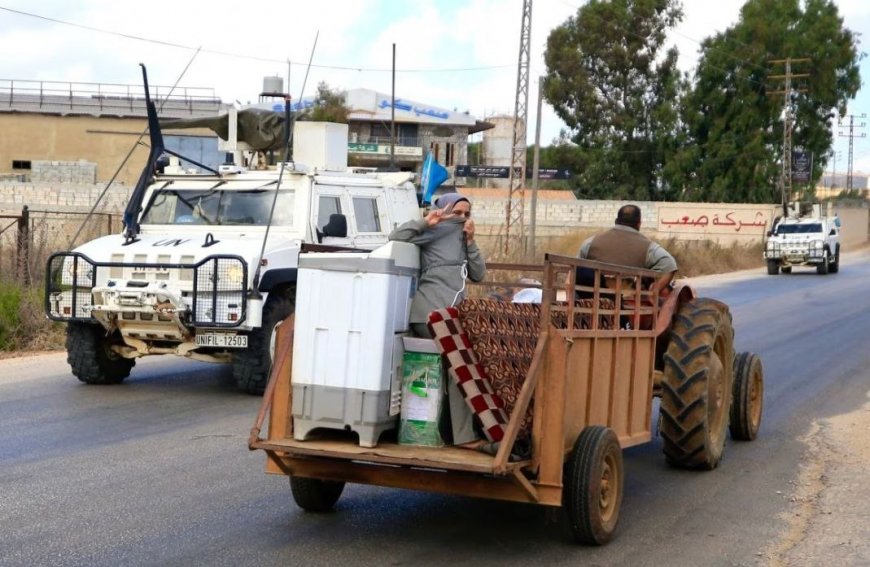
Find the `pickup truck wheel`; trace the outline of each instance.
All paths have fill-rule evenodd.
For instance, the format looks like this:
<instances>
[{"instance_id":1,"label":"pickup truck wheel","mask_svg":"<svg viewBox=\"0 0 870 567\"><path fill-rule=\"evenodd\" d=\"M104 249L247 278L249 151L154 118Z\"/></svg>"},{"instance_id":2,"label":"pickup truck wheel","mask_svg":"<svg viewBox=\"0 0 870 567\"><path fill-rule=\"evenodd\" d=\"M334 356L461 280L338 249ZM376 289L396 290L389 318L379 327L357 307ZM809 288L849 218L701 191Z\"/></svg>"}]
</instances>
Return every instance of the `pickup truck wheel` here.
<instances>
[{"instance_id":1,"label":"pickup truck wheel","mask_svg":"<svg viewBox=\"0 0 870 567\"><path fill-rule=\"evenodd\" d=\"M268 382L271 370L274 351L274 336L277 328L294 310L293 298L273 292L268 298L263 308L262 325L249 333L248 347L235 355L233 359L233 374L239 389L253 395L262 395Z\"/></svg>"},{"instance_id":2,"label":"pickup truck wheel","mask_svg":"<svg viewBox=\"0 0 870 567\"><path fill-rule=\"evenodd\" d=\"M623 494L624 470L622 451L617 437L612 429L601 426L589 426L581 432L565 465L562 503L572 539L581 544L601 545L610 541L617 527Z\"/></svg>"},{"instance_id":3,"label":"pickup truck wheel","mask_svg":"<svg viewBox=\"0 0 870 567\"><path fill-rule=\"evenodd\" d=\"M323 480L319 479L290 476L291 490L294 500L299 507L308 512L319 513L327 512L332 510L343 492L345 482Z\"/></svg>"},{"instance_id":4,"label":"pickup truck wheel","mask_svg":"<svg viewBox=\"0 0 870 567\"><path fill-rule=\"evenodd\" d=\"M825 275L829 273L830 262L829 258L828 253L825 253L823 257L823 262L816 265L817 274L821 275Z\"/></svg>"},{"instance_id":5,"label":"pickup truck wheel","mask_svg":"<svg viewBox=\"0 0 870 567\"><path fill-rule=\"evenodd\" d=\"M71 322L67 324L66 347L68 355L67 360L74 375L82 382L89 384L102 385L119 384L129 375L132 368L135 364L135 360L124 358L110 349L112 342L111 338L106 336L106 330L99 324L76 322Z\"/></svg>"},{"instance_id":6,"label":"pickup truck wheel","mask_svg":"<svg viewBox=\"0 0 870 567\"><path fill-rule=\"evenodd\" d=\"M779 264L776 260L767 260L767 271L768 275L777 275L780 269Z\"/></svg>"},{"instance_id":7,"label":"pickup truck wheel","mask_svg":"<svg viewBox=\"0 0 870 567\"><path fill-rule=\"evenodd\" d=\"M763 380L763 369L759 356L749 352L741 352L736 355L734 362L734 372L733 395L730 413L730 422L729 427L732 439L746 441L753 441L757 436L762 416L764 391Z\"/></svg>"},{"instance_id":8,"label":"pickup truck wheel","mask_svg":"<svg viewBox=\"0 0 870 567\"><path fill-rule=\"evenodd\" d=\"M792 267L790 266L785 266L781 267L781 272L784 274L790 274L792 271Z\"/></svg>"},{"instance_id":9,"label":"pickup truck wheel","mask_svg":"<svg viewBox=\"0 0 870 567\"><path fill-rule=\"evenodd\" d=\"M685 303L674 317L668 346L664 359L660 413L664 452L669 463L681 467L711 470L717 466L724 450L732 396L733 364L733 334L730 312L725 304L712 299L700 298Z\"/></svg>"}]
</instances>

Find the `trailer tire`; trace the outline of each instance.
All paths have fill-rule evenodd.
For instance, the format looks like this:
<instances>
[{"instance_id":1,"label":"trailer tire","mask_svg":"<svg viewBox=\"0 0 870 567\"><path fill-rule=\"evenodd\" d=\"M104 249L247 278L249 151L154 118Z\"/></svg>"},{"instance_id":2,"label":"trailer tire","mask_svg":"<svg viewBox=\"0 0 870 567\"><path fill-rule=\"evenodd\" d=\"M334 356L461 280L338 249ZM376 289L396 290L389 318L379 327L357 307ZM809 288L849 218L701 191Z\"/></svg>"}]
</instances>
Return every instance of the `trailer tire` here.
<instances>
[{"instance_id":1,"label":"trailer tire","mask_svg":"<svg viewBox=\"0 0 870 567\"><path fill-rule=\"evenodd\" d=\"M233 356L233 375L240 390L252 395L262 395L270 377L274 352L274 344L277 327L289 316L294 312L294 299L288 293L282 294L274 292L269 295L263 309L262 325L249 333L248 347Z\"/></svg>"},{"instance_id":2,"label":"trailer tire","mask_svg":"<svg viewBox=\"0 0 870 567\"><path fill-rule=\"evenodd\" d=\"M68 354L67 359L73 373L82 383L97 385L106 385L119 384L129 375L132 368L135 364L135 360L124 358L110 349L112 341L106 334L106 330L99 324L86 323L73 321L68 323L65 345Z\"/></svg>"},{"instance_id":3,"label":"trailer tire","mask_svg":"<svg viewBox=\"0 0 870 567\"><path fill-rule=\"evenodd\" d=\"M339 499L345 486L345 482L324 480L312 478L290 476L291 491L295 502L299 507L308 512L319 513L331 511Z\"/></svg>"},{"instance_id":4,"label":"trailer tire","mask_svg":"<svg viewBox=\"0 0 870 567\"><path fill-rule=\"evenodd\" d=\"M768 275L778 275L780 269L779 264L776 260L767 260L767 271Z\"/></svg>"},{"instance_id":5,"label":"trailer tire","mask_svg":"<svg viewBox=\"0 0 870 567\"><path fill-rule=\"evenodd\" d=\"M612 429L601 426L589 426L584 429L576 441L565 467L562 503L571 537L577 544L602 545L611 540L617 527L623 494L624 472L622 450L617 437Z\"/></svg>"},{"instance_id":6,"label":"trailer tire","mask_svg":"<svg viewBox=\"0 0 870 567\"><path fill-rule=\"evenodd\" d=\"M664 359L660 413L664 452L669 463L681 467L711 470L717 466L724 450L731 402L733 373L733 332L730 312L725 304L712 299L700 298L686 302L675 315L670 334L670 339Z\"/></svg>"},{"instance_id":7,"label":"trailer tire","mask_svg":"<svg viewBox=\"0 0 870 567\"><path fill-rule=\"evenodd\" d=\"M733 394L730 413L730 422L729 427L732 439L746 441L751 441L756 438L759 429L763 411L763 396L764 392L763 377L763 369L760 359L756 354L748 352L741 352L736 355L734 362L734 373Z\"/></svg>"}]
</instances>

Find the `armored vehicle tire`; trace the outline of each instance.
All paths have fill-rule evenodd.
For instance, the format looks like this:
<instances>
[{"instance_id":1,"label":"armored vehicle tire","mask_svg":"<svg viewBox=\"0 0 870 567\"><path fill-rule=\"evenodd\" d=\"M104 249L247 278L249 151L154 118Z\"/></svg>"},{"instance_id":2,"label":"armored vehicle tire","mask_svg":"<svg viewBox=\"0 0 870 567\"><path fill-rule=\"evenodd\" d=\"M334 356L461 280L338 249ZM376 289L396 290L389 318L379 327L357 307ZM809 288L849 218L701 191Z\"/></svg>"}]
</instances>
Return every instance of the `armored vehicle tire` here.
<instances>
[{"instance_id":1,"label":"armored vehicle tire","mask_svg":"<svg viewBox=\"0 0 870 567\"><path fill-rule=\"evenodd\" d=\"M617 527L623 494L624 470L622 451L617 437L612 429L601 426L589 426L581 432L565 465L562 503L571 538L578 543L596 545L601 545L610 541Z\"/></svg>"},{"instance_id":2,"label":"armored vehicle tire","mask_svg":"<svg viewBox=\"0 0 870 567\"><path fill-rule=\"evenodd\" d=\"M829 262L829 273L833 274L838 273L839 269L840 259L840 252L838 246L833 262Z\"/></svg>"},{"instance_id":3,"label":"armored vehicle tire","mask_svg":"<svg viewBox=\"0 0 870 567\"><path fill-rule=\"evenodd\" d=\"M823 262L816 265L817 274L821 275L825 275L829 273L830 263L828 254L823 255Z\"/></svg>"},{"instance_id":4,"label":"armored vehicle tire","mask_svg":"<svg viewBox=\"0 0 870 567\"><path fill-rule=\"evenodd\" d=\"M779 272L779 263L774 260L767 260L767 271L768 275L777 275Z\"/></svg>"},{"instance_id":5,"label":"armored vehicle tire","mask_svg":"<svg viewBox=\"0 0 870 567\"><path fill-rule=\"evenodd\" d=\"M274 339L277 326L285 320L294 310L294 303L292 298L285 295L280 295L276 292L269 295L263 309L262 326L249 333L248 347L235 355L233 359L233 374L239 389L253 395L262 395L268 382L270 374L274 352Z\"/></svg>"},{"instance_id":6,"label":"armored vehicle tire","mask_svg":"<svg viewBox=\"0 0 870 567\"><path fill-rule=\"evenodd\" d=\"M759 357L753 353L742 352L735 355L734 370L733 395L730 412L730 422L729 427L732 439L747 441L753 441L757 436L762 416L764 387L763 382L763 368Z\"/></svg>"},{"instance_id":7,"label":"armored vehicle tire","mask_svg":"<svg viewBox=\"0 0 870 567\"><path fill-rule=\"evenodd\" d=\"M343 492L346 483L342 482L290 476L291 490L294 500L299 507L309 512L320 513L332 510Z\"/></svg>"},{"instance_id":8,"label":"armored vehicle tire","mask_svg":"<svg viewBox=\"0 0 870 567\"><path fill-rule=\"evenodd\" d=\"M88 384L107 385L120 383L129 375L132 368L135 364L135 360L122 357L109 348L112 342L110 338L106 336L106 330L99 324L76 322L70 322L67 326L67 333L65 345L68 354L67 359L73 374L81 381Z\"/></svg>"},{"instance_id":9,"label":"armored vehicle tire","mask_svg":"<svg viewBox=\"0 0 870 567\"><path fill-rule=\"evenodd\" d=\"M790 266L785 266L781 267L781 272L784 274L790 274L792 271L792 267Z\"/></svg>"},{"instance_id":10,"label":"armored vehicle tire","mask_svg":"<svg viewBox=\"0 0 870 567\"><path fill-rule=\"evenodd\" d=\"M669 463L677 466L710 470L718 465L724 449L732 393L733 335L730 311L726 305L713 299L699 298L684 303L675 316L670 333L670 340L665 354L660 412L664 452Z\"/></svg>"}]
</instances>

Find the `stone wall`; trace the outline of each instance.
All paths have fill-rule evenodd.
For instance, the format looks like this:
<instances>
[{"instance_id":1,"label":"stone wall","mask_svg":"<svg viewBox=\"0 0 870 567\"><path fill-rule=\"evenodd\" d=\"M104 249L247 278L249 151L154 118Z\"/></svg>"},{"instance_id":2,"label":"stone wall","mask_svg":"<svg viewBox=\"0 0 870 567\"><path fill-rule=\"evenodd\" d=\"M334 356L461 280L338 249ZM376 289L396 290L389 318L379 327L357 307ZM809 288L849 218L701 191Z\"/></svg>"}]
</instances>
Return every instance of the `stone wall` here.
<instances>
[{"instance_id":1,"label":"stone wall","mask_svg":"<svg viewBox=\"0 0 870 567\"><path fill-rule=\"evenodd\" d=\"M58 161L34 160L31 167L30 179L33 183L42 184L49 183L96 184L97 163L85 161L87 160L71 161Z\"/></svg>"},{"instance_id":2,"label":"stone wall","mask_svg":"<svg viewBox=\"0 0 870 567\"><path fill-rule=\"evenodd\" d=\"M51 210L57 212L70 212L89 211L104 189L106 184L82 183L42 183L28 182L0 183L0 211L11 212L19 212L24 205L34 210ZM106 193L97 208L97 212L120 213L125 207L131 188L122 184L113 184Z\"/></svg>"}]
</instances>

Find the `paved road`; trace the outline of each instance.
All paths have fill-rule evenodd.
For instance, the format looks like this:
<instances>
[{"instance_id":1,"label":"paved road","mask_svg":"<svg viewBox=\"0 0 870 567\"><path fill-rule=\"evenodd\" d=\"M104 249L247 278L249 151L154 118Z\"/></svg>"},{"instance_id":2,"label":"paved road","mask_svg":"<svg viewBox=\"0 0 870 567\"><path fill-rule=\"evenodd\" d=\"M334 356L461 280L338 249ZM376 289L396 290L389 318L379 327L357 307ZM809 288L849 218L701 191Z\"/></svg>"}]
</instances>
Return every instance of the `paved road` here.
<instances>
[{"instance_id":1,"label":"paved road","mask_svg":"<svg viewBox=\"0 0 870 567\"><path fill-rule=\"evenodd\" d=\"M733 307L738 349L760 353L767 378L764 423L755 443L729 443L723 462L716 471L704 473L675 470L665 465L659 440L626 451L626 492L617 539L603 549L571 546L543 509L531 506L350 485L332 515L306 515L293 505L286 478L263 475L263 454L246 450L246 439L260 400L235 393L229 372L220 367L165 358L140 361L127 382L117 387L82 386L68 373L62 353L0 361L0 565L417 565L442 564L753 565L788 560L788 554L769 550L793 531L794 489L808 448L802 440L815 419L853 411L865 402L870 379L868 350L870 254L845 257L841 274L821 276L799 270L794 275L770 277L758 272L698 279L702 294L722 299Z\"/></svg>"}]
</instances>

